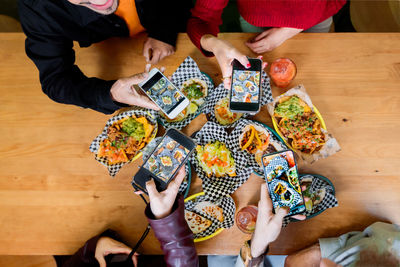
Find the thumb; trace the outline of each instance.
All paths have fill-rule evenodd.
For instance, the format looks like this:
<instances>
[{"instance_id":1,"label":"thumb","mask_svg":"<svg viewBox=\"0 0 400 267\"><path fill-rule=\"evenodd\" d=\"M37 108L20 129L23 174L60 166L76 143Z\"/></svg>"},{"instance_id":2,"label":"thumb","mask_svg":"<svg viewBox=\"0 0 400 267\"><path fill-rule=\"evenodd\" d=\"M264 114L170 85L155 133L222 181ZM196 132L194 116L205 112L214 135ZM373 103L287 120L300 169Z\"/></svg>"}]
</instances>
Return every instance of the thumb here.
<instances>
[{"instance_id":1,"label":"thumb","mask_svg":"<svg viewBox=\"0 0 400 267\"><path fill-rule=\"evenodd\" d=\"M146 72L142 72L144 73L139 73L127 78L127 82L131 85L135 84L135 85L143 81L148 78L148 73Z\"/></svg>"},{"instance_id":2,"label":"thumb","mask_svg":"<svg viewBox=\"0 0 400 267\"><path fill-rule=\"evenodd\" d=\"M156 188L156 187L155 183L153 179L149 180L151 181L146 182L146 189L149 195L150 201L151 203L151 199L152 199L156 198L159 193Z\"/></svg>"},{"instance_id":3,"label":"thumb","mask_svg":"<svg viewBox=\"0 0 400 267\"><path fill-rule=\"evenodd\" d=\"M234 56L234 58L238 60L245 68L250 68L251 66L251 65L247 57L239 52L236 52Z\"/></svg>"},{"instance_id":4,"label":"thumb","mask_svg":"<svg viewBox=\"0 0 400 267\"><path fill-rule=\"evenodd\" d=\"M279 225L281 225L284 217L288 214L288 211L286 207L279 207L277 210L276 214L273 216L272 221L273 221Z\"/></svg>"},{"instance_id":5,"label":"thumb","mask_svg":"<svg viewBox=\"0 0 400 267\"><path fill-rule=\"evenodd\" d=\"M96 258L98 262L100 267L106 267L106 262L103 256L99 257L101 258Z\"/></svg>"},{"instance_id":6,"label":"thumb","mask_svg":"<svg viewBox=\"0 0 400 267\"><path fill-rule=\"evenodd\" d=\"M254 38L253 42L254 42L258 41L262 39L266 36L271 32L272 28L270 29L269 29L263 32Z\"/></svg>"},{"instance_id":7,"label":"thumb","mask_svg":"<svg viewBox=\"0 0 400 267\"><path fill-rule=\"evenodd\" d=\"M139 101L137 102L140 102L135 104L137 105L146 108L156 110L160 110L160 109L152 100L147 97L143 95L138 95Z\"/></svg>"}]
</instances>

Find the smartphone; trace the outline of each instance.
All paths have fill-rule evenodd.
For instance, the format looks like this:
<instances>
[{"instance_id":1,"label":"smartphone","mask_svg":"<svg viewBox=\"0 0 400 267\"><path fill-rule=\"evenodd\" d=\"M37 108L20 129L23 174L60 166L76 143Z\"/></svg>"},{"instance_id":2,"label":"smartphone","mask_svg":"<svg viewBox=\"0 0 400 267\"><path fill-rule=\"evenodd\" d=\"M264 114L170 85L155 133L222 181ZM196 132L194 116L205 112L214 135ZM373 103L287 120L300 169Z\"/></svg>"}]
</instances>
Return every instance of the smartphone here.
<instances>
[{"instance_id":1,"label":"smartphone","mask_svg":"<svg viewBox=\"0 0 400 267\"><path fill-rule=\"evenodd\" d=\"M144 92L165 114L169 119L173 119L187 107L190 103L187 97L169 80L156 68L153 68L149 73L148 79L138 84L138 85Z\"/></svg>"},{"instance_id":2,"label":"smartphone","mask_svg":"<svg viewBox=\"0 0 400 267\"><path fill-rule=\"evenodd\" d=\"M156 186L159 191L165 190L169 183L179 170L181 166L183 166L195 148L196 144L193 140L176 129L169 128L166 133L136 174L133 179L132 184L136 190L141 190L146 193L146 182L152 178L154 179Z\"/></svg>"},{"instance_id":3,"label":"smartphone","mask_svg":"<svg viewBox=\"0 0 400 267\"><path fill-rule=\"evenodd\" d=\"M299 180L299 174L298 176L297 166L293 151L289 150L285 150L269 154L263 156L262 161L264 169L264 173L273 205L274 209L278 207L289 207L290 209L288 215L293 215L301 213L305 211L305 205Z\"/></svg>"},{"instance_id":4,"label":"smartphone","mask_svg":"<svg viewBox=\"0 0 400 267\"><path fill-rule=\"evenodd\" d=\"M116 267L133 266L132 255L128 254L110 254L104 257L107 264L107 267Z\"/></svg>"},{"instance_id":5,"label":"smartphone","mask_svg":"<svg viewBox=\"0 0 400 267\"><path fill-rule=\"evenodd\" d=\"M251 68L245 68L240 62L235 59L232 63L233 69L231 79L231 87L229 100L229 106L231 111L236 112L247 113L251 113L255 114L260 110L261 92L261 78L262 62L260 59L256 59L248 58L251 65Z\"/></svg>"}]
</instances>

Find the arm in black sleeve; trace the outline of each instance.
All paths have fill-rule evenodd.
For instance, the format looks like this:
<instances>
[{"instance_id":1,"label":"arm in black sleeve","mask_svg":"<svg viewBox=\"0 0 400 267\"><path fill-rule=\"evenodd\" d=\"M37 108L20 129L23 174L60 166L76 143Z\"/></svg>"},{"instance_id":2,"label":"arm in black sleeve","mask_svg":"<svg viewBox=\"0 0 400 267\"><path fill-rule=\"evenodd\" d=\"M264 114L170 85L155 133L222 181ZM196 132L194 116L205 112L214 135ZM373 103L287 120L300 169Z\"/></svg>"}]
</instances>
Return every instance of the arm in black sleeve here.
<instances>
[{"instance_id":1,"label":"arm in black sleeve","mask_svg":"<svg viewBox=\"0 0 400 267\"><path fill-rule=\"evenodd\" d=\"M186 28L187 22L190 16L190 9L192 6L192 0L172 0L168 1L162 0L136 0L140 10L138 10L142 22L143 19L143 25L147 30L149 37L156 39L169 44L175 46L178 33L181 32L186 32Z\"/></svg>"},{"instance_id":2,"label":"arm in black sleeve","mask_svg":"<svg viewBox=\"0 0 400 267\"><path fill-rule=\"evenodd\" d=\"M19 1L19 9L22 27L27 37L25 45L27 56L34 62L38 69L43 92L48 95L51 99L59 103L72 104L86 108L90 108L107 114L111 113L120 108L118 104L112 100L110 93L111 87L115 81L107 81L96 78L87 78L75 64L75 53L73 49L73 41L69 39L63 34L61 26L64 23L58 23L54 17L39 12L47 12L35 10L23 1ZM77 23L76 27L80 27Z\"/></svg>"}]
</instances>

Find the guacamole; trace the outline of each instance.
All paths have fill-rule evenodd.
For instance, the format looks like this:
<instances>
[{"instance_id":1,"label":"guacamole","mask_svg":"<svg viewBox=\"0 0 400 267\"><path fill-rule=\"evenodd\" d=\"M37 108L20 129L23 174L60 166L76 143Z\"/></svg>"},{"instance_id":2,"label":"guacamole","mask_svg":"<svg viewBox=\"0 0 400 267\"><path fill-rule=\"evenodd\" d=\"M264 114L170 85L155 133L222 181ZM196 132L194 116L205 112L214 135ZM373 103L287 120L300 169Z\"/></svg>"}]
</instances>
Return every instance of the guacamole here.
<instances>
[{"instance_id":1,"label":"guacamole","mask_svg":"<svg viewBox=\"0 0 400 267\"><path fill-rule=\"evenodd\" d=\"M145 132L144 125L133 118L132 117L122 122L122 130L128 134L130 136L137 140L140 140L145 137Z\"/></svg>"},{"instance_id":2,"label":"guacamole","mask_svg":"<svg viewBox=\"0 0 400 267\"><path fill-rule=\"evenodd\" d=\"M276 114L281 117L284 117L292 119L297 115L302 115L304 111L304 107L300 104L300 100L298 96L292 96L291 98L277 105L275 109L275 114Z\"/></svg>"},{"instance_id":3,"label":"guacamole","mask_svg":"<svg viewBox=\"0 0 400 267\"><path fill-rule=\"evenodd\" d=\"M202 85L201 84L194 81L190 84L183 88L184 92L189 99L198 99L203 97Z\"/></svg>"}]
</instances>

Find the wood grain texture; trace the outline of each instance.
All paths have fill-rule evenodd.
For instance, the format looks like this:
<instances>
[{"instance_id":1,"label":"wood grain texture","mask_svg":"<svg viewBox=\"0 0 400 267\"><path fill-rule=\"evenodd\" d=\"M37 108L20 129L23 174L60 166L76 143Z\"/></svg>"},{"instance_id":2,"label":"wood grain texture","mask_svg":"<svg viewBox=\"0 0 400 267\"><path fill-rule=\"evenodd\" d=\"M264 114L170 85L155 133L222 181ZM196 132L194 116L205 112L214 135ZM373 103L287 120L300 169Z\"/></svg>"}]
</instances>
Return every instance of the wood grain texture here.
<instances>
[{"instance_id":1,"label":"wood grain texture","mask_svg":"<svg viewBox=\"0 0 400 267\"><path fill-rule=\"evenodd\" d=\"M143 212L144 206L142 200L133 194L130 181L140 162L136 162L124 167L113 180L109 177L105 168L95 161L88 148L91 141L102 129L109 116L74 106L58 104L50 100L42 93L36 67L26 56L24 50L24 35L20 33L1 33L0 38L0 138L0 254L31 255L72 254L89 238L108 228L118 231L128 244L134 245L147 225ZM400 34L331 34L300 34L264 57L269 62L279 57L289 57L297 63L298 74L292 85L303 83L325 120L329 131L337 138L343 149L340 153L311 165L300 165L300 172L317 173L330 178L336 187L339 205L310 220L290 224L271 247L271 254L290 253L317 242L319 237L336 236L351 230L360 230L378 220L400 223L400 179L399 175L400 149L399 133L400 129ZM112 79L141 72L146 64L141 54L144 35L137 40L116 38L83 49L75 46L77 63L86 75ZM167 66L166 74L171 74L188 55L194 58L201 69L210 75L217 85L221 80L221 74L215 58L206 58L193 46L185 34L180 34L176 53L155 66ZM213 239L196 244L199 254L237 254L242 244L248 237L234 226ZM258 202L261 179L254 175L232 195L238 208ZM242 44L253 34L221 34L222 38L228 40L249 56L255 56ZM152 232L139 250L146 254L160 254L159 245ZM207 121L202 114L183 131L189 135L198 129ZM271 126L271 120L264 107L255 118ZM201 192L201 180L194 178L191 193ZM284 91L272 88L275 96Z\"/></svg>"}]
</instances>

